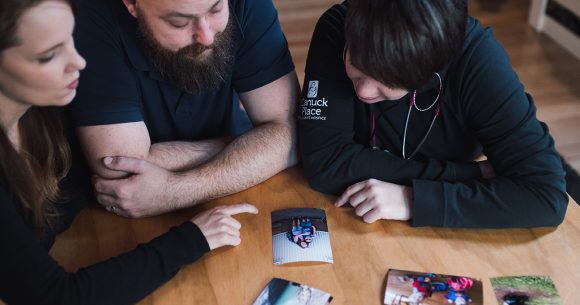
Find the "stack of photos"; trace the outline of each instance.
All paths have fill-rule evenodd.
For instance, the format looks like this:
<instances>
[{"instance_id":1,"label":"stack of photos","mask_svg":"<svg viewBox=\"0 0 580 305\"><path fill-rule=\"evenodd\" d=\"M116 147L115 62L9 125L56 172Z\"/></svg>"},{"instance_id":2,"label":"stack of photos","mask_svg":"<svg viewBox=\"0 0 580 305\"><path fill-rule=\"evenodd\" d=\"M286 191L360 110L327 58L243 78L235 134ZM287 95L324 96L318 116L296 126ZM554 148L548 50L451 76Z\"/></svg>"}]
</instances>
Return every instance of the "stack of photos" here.
<instances>
[{"instance_id":1,"label":"stack of photos","mask_svg":"<svg viewBox=\"0 0 580 305\"><path fill-rule=\"evenodd\" d=\"M447 305L451 304L460 305L483 305L483 293L481 281L472 278L461 276L444 275L432 273L425 273L390 269L387 275L387 281L384 302L385 305Z\"/></svg>"},{"instance_id":2,"label":"stack of photos","mask_svg":"<svg viewBox=\"0 0 580 305\"><path fill-rule=\"evenodd\" d=\"M277 278L273 278L262 291L256 300L252 305L327 305L333 300L332 296L324 291L301 284Z\"/></svg>"},{"instance_id":3,"label":"stack of photos","mask_svg":"<svg viewBox=\"0 0 580 305\"><path fill-rule=\"evenodd\" d=\"M498 277L490 279L492 285L499 305L560 305L562 304L556 288L552 280L546 276L507 276L505 277Z\"/></svg>"},{"instance_id":4,"label":"stack of photos","mask_svg":"<svg viewBox=\"0 0 580 305\"><path fill-rule=\"evenodd\" d=\"M271 215L272 219L272 236L273 258L273 264L277 265L286 263L311 261L332 263L333 259L328 230L325 211L321 209L305 208L296 208L273 211Z\"/></svg>"}]
</instances>

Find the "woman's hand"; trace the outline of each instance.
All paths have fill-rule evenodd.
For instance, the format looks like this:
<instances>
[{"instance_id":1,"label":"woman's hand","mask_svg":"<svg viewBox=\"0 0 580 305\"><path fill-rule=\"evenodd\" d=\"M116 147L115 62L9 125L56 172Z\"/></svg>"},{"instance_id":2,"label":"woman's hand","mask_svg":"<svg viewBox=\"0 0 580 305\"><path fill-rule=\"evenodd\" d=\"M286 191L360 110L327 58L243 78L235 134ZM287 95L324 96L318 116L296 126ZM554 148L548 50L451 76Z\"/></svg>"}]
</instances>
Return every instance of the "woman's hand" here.
<instances>
[{"instance_id":1,"label":"woman's hand","mask_svg":"<svg viewBox=\"0 0 580 305\"><path fill-rule=\"evenodd\" d=\"M257 214L258 210L256 207L250 204L245 203L243 204L238 204L222 206L218 206L200 213L194 217L191 221L196 224L204 235L208 243L211 250L227 245L237 246L241 243L240 234L241 224L231 216L241 213L248 213Z\"/></svg>"},{"instance_id":2,"label":"woman's hand","mask_svg":"<svg viewBox=\"0 0 580 305\"><path fill-rule=\"evenodd\" d=\"M370 223L380 219L407 220L411 219L412 215L412 190L410 187L389 183L374 179L370 179L351 185L335 202L335 206L340 207L349 202L355 209L356 215L362 217L365 222Z\"/></svg>"}]
</instances>

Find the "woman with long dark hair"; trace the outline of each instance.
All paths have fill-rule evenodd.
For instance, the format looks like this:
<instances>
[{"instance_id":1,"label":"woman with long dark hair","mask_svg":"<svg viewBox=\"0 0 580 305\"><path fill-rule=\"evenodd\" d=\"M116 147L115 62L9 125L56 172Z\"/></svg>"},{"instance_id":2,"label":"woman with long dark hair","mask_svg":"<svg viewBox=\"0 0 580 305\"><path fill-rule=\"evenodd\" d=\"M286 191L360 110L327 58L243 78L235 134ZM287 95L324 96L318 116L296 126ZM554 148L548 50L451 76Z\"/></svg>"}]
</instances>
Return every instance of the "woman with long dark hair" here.
<instances>
[{"instance_id":1,"label":"woman with long dark hair","mask_svg":"<svg viewBox=\"0 0 580 305\"><path fill-rule=\"evenodd\" d=\"M255 207L245 204L217 207L202 213L146 244L130 252L71 273L67 272L49 256L48 251L56 235L67 227L78 212L92 198L83 195L91 191L80 181L86 181L88 172L83 171L82 154L75 145L69 146L59 106L67 105L74 98L79 81L79 73L85 66L85 60L76 52L72 37L74 19L69 0L1 0L0 5L0 252L0 300L10 304L132 304L141 299L176 274L180 267L196 260L208 251L226 245L240 244L239 223L231 215L244 212L257 213Z\"/></svg>"}]
</instances>

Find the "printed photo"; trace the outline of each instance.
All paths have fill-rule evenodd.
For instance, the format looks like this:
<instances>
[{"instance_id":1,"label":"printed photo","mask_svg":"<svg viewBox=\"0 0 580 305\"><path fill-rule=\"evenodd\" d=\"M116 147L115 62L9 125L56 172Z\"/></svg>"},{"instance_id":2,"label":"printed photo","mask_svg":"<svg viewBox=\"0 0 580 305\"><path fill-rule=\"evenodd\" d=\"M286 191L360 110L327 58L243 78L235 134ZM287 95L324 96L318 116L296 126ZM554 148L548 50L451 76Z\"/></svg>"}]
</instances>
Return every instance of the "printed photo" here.
<instances>
[{"instance_id":1,"label":"printed photo","mask_svg":"<svg viewBox=\"0 0 580 305\"><path fill-rule=\"evenodd\" d=\"M560 297L554 284L550 277L546 276L508 276L504 277L496 277L490 279L492 285L499 305L562 305Z\"/></svg>"},{"instance_id":2,"label":"printed photo","mask_svg":"<svg viewBox=\"0 0 580 305\"><path fill-rule=\"evenodd\" d=\"M297 283L274 277L262 291L256 300L252 305L325 305L330 303L333 299L331 295L321 290Z\"/></svg>"},{"instance_id":3,"label":"printed photo","mask_svg":"<svg viewBox=\"0 0 580 305\"><path fill-rule=\"evenodd\" d=\"M305 208L295 208L293 209L288 209L273 211L271 215L272 219L272 236L273 258L273 264L277 265L286 263L315 261L320 262L332 263L333 259L325 211L321 209Z\"/></svg>"},{"instance_id":4,"label":"printed photo","mask_svg":"<svg viewBox=\"0 0 580 305\"><path fill-rule=\"evenodd\" d=\"M385 305L447 305L451 304L460 305L483 305L483 290L481 281L469 277L418 272L390 269L387 275L387 281L384 302Z\"/></svg>"}]
</instances>

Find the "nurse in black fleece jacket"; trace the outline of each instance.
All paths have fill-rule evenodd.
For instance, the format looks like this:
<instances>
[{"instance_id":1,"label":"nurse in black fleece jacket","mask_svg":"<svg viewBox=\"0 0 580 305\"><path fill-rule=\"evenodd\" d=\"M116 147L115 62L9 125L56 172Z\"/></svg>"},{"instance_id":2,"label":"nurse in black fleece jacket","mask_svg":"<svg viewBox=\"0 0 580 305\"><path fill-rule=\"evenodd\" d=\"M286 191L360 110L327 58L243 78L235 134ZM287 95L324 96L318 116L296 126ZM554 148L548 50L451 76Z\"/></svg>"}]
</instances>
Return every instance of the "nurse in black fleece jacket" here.
<instances>
[{"instance_id":1,"label":"nurse in black fleece jacket","mask_svg":"<svg viewBox=\"0 0 580 305\"><path fill-rule=\"evenodd\" d=\"M565 190L564 172L547 127L536 119L536 108L530 95L526 94L503 49L493 36L491 29L484 29L478 21L467 16L467 4L465 0L424 1L420 0L353 0L334 5L320 18L314 32L307 60L303 97L299 117L300 150L306 175L313 188L325 193L342 194L334 204L340 206L350 203L366 223L382 219L409 220L415 226L493 228L555 226L563 222L568 200ZM488 158L485 162L472 161L482 154Z\"/></svg>"},{"instance_id":2,"label":"nurse in black fleece jacket","mask_svg":"<svg viewBox=\"0 0 580 305\"><path fill-rule=\"evenodd\" d=\"M68 145L58 108L45 106L62 106L68 104L75 95L79 71L85 67L85 61L75 50L72 38L74 20L69 2L64 0L1 0L0 8L0 300L8 304L109 304L132 304L143 298L176 274L180 267L196 260L209 250L226 245L238 245L240 225L231 215L243 212L257 213L255 206L244 204L218 207L204 212L164 234L132 251L71 273L65 271L48 253L56 235L69 226L75 215L90 199L83 190L90 190L86 167L82 166L82 154L76 145Z\"/></svg>"}]
</instances>

